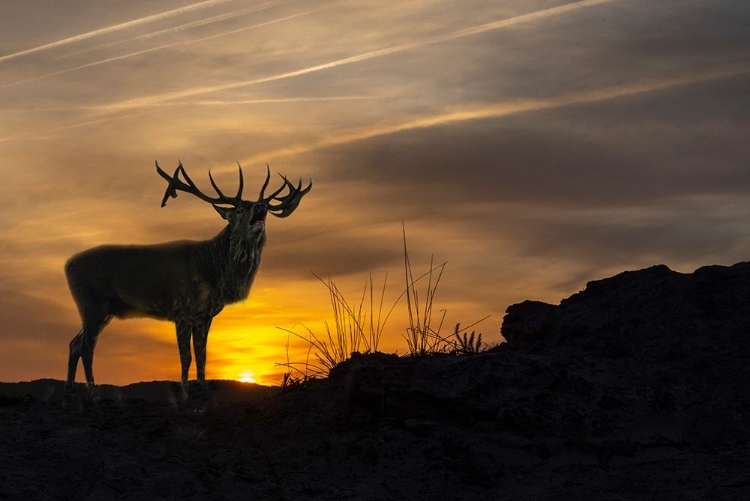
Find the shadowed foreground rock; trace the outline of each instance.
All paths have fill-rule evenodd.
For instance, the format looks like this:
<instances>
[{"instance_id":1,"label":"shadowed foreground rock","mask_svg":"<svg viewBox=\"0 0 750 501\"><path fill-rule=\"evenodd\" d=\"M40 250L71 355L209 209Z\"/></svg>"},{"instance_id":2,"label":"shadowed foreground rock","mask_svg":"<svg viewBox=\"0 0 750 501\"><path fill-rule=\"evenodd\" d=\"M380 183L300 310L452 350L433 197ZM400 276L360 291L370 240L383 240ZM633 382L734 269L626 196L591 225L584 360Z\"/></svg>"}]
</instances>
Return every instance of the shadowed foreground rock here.
<instances>
[{"instance_id":1,"label":"shadowed foreground rock","mask_svg":"<svg viewBox=\"0 0 750 501\"><path fill-rule=\"evenodd\" d=\"M529 301L509 307L502 330L509 343L478 355L405 358L381 354L355 356L335 369L327 380L315 381L281 395L277 389L215 381L206 406L176 404L170 383L144 383L123 388L105 388L100 404L62 407L58 398L63 382L45 381L0 385L0 449L5 466L0 473L0 499L392 499L459 500L700 499L725 500L750 499L750 342L750 263L728 267L705 267L692 274L679 274L662 265L589 283L585 290L553 306Z\"/></svg>"}]
</instances>

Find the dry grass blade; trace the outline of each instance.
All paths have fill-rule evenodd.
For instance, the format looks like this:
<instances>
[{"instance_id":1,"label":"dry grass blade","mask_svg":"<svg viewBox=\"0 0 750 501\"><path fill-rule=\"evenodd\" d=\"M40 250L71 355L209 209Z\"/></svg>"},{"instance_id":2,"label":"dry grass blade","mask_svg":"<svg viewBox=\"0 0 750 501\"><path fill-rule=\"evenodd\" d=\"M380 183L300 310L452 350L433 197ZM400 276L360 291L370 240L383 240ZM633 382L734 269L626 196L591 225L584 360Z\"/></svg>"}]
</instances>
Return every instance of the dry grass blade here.
<instances>
[{"instance_id":1,"label":"dry grass blade","mask_svg":"<svg viewBox=\"0 0 750 501\"><path fill-rule=\"evenodd\" d=\"M397 303L394 303L385 318L381 324L382 312L388 275L386 271L378 308L377 322L375 321L374 308L374 301L373 297L374 287L372 276L370 273L370 322L369 339L372 352L377 352L381 337L385 324L390 316L390 314Z\"/></svg>"},{"instance_id":2,"label":"dry grass blade","mask_svg":"<svg viewBox=\"0 0 750 501\"><path fill-rule=\"evenodd\" d=\"M353 351L376 352L386 324L402 295L395 301L384 317L383 310L387 280L387 274L381 291L376 318L374 292L374 282L371 275L366 283L358 305L353 308L332 279L324 280L313 272L313 275L328 289L333 315L333 330L328 322L324 322L325 335L319 336L306 326L300 325L306 331L304 335L289 329L278 328L303 341L308 345L308 355L305 362L290 362L287 356L287 364L278 364L287 367L290 371L305 377L325 377L333 367L348 359ZM365 300L369 286L370 306L369 313L365 306ZM311 352L315 360L311 362Z\"/></svg>"},{"instance_id":3,"label":"dry grass blade","mask_svg":"<svg viewBox=\"0 0 750 501\"><path fill-rule=\"evenodd\" d=\"M446 313L444 309L436 330L432 326L432 317L435 294L445 267L447 263L435 266L433 257L431 256L429 271L415 280L413 274L408 251L405 229L402 224L403 230L404 264L406 287L404 292L406 296L409 324L405 338L410 355L424 355L446 350L451 343L439 335ZM420 304L419 291L416 285L424 277L428 278L425 296L424 304Z\"/></svg>"},{"instance_id":4,"label":"dry grass blade","mask_svg":"<svg viewBox=\"0 0 750 501\"><path fill-rule=\"evenodd\" d=\"M325 280L313 273L315 277L325 285L329 292L337 337L341 346L346 348L349 353L356 351L373 352L378 351L379 342L386 323L397 303L398 299L394 302L384 319L382 316L387 278L387 272L380 298L380 302L377 306L377 320L376 317L374 295L374 282L371 273L365 285L359 304L356 308L352 307L338 288L332 279ZM369 313L365 307L365 299L368 293L369 286L370 304Z\"/></svg>"},{"instance_id":5,"label":"dry grass blade","mask_svg":"<svg viewBox=\"0 0 750 501\"><path fill-rule=\"evenodd\" d=\"M304 341L308 346L308 350L307 359L303 362L290 362L287 356L287 363L275 364L287 367L290 371L298 373L306 378L315 377L326 377L331 368L338 363L337 358L337 354L341 350L337 350L335 344L331 342L330 330L328 336L330 342L327 343L316 336L312 330L303 325L301 327L307 331L308 336L306 337L294 331L294 330L276 327L288 334ZM318 363L312 362L309 357L313 350Z\"/></svg>"},{"instance_id":6,"label":"dry grass blade","mask_svg":"<svg viewBox=\"0 0 750 501\"><path fill-rule=\"evenodd\" d=\"M290 331L285 331L288 333L287 340L285 347L286 353L286 363L276 363L275 366L282 366L287 368L287 372L284 373L281 387L283 392L299 387L309 380L317 378L315 374L311 373L311 366L309 362L312 348L312 344L309 344L306 356L305 362L296 363L290 361L289 354L289 342L292 335L298 335ZM318 372L314 367L313 372Z\"/></svg>"}]
</instances>

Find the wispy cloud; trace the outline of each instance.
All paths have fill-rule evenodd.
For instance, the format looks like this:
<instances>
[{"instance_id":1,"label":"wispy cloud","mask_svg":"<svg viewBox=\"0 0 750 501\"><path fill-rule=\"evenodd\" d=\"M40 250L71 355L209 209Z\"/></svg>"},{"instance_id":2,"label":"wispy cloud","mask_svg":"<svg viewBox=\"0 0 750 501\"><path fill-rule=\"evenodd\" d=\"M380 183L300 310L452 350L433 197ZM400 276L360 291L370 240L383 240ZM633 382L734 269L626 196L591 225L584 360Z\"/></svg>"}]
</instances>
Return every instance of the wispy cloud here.
<instances>
[{"instance_id":1,"label":"wispy cloud","mask_svg":"<svg viewBox=\"0 0 750 501\"><path fill-rule=\"evenodd\" d=\"M266 99L238 100L209 100L185 102L177 102L173 104L182 106L187 104L193 106L230 106L250 104L264 104L285 103L308 102L346 101L373 99L377 99L379 96L330 96L326 97L296 97L288 98Z\"/></svg>"},{"instance_id":2,"label":"wispy cloud","mask_svg":"<svg viewBox=\"0 0 750 501\"><path fill-rule=\"evenodd\" d=\"M56 76L67 74L72 72L134 57L141 55L166 49L185 46L210 40L282 22L292 19L307 15L316 11L309 11L300 13L229 31L197 39L188 40L166 44L142 50L108 58L61 70L21 80L0 86L0 89L11 87ZM112 105L101 107L100 105L99 109L112 107Z\"/></svg>"},{"instance_id":3,"label":"wispy cloud","mask_svg":"<svg viewBox=\"0 0 750 501\"><path fill-rule=\"evenodd\" d=\"M208 107L215 106L219 107L226 106L248 105L261 104L280 104L289 103L312 102L355 101L373 99L380 99L380 96L372 95L349 95L351 96L299 97L261 99L227 100L204 100L178 101L167 103L162 103L162 106L203 106ZM64 106L29 108L14 108L6 107L4 111L15 113L39 113L58 112L81 111L89 110L94 111L100 107L92 104L91 106ZM75 127L91 123L97 123L103 120L98 120L93 122L78 122L64 126L63 128ZM105 120L116 120L117 117L102 119Z\"/></svg>"},{"instance_id":4,"label":"wispy cloud","mask_svg":"<svg viewBox=\"0 0 750 501\"><path fill-rule=\"evenodd\" d=\"M272 99L237 100L211 100L167 103L176 106L203 106L207 107L216 106L222 107L227 106L252 105L257 104L278 104L308 102L353 101L371 99L377 99L377 96L330 96L326 97L296 97ZM121 115L105 116L66 124L42 131L32 131L8 136L0 137L0 143L16 140L33 139L45 139L56 132L79 128L148 115L149 111L141 110ZM16 113L30 113L63 112L74 110L97 110L96 106L87 107L54 107L5 110Z\"/></svg>"},{"instance_id":5,"label":"wispy cloud","mask_svg":"<svg viewBox=\"0 0 750 501\"><path fill-rule=\"evenodd\" d=\"M618 0L582 0L570 4L512 17L420 40L401 44L340 59L333 61L297 70L259 78L234 82L213 86L197 87L174 92L142 97L111 104L102 107L102 109L117 110L157 105L165 101L184 98L292 78L402 52L430 45L475 35L490 31L538 21L547 18L563 15L581 9L612 2Z\"/></svg>"},{"instance_id":6,"label":"wispy cloud","mask_svg":"<svg viewBox=\"0 0 750 501\"><path fill-rule=\"evenodd\" d=\"M3 137L0 137L0 143L10 142L16 140L23 140L34 139L32 140L46 139L55 132L85 127L110 122L128 119L149 114L147 111L137 111L132 113L116 116L110 116L94 119L76 122L40 131L31 131Z\"/></svg>"},{"instance_id":7,"label":"wispy cloud","mask_svg":"<svg viewBox=\"0 0 750 501\"><path fill-rule=\"evenodd\" d=\"M246 163L257 162L277 156L297 154L317 150L323 148L362 140L409 130L439 126L459 122L491 118L499 118L518 114L605 101L633 95L662 91L667 89L698 84L709 81L718 80L750 74L750 64L742 65L708 71L702 74L685 75L625 85L612 86L590 91L574 92L560 96L547 98L521 99L512 101L459 107L450 111L383 126L358 130L347 133L338 132L334 136L318 139L313 143L300 144L279 150L262 152L243 160Z\"/></svg>"},{"instance_id":8,"label":"wispy cloud","mask_svg":"<svg viewBox=\"0 0 750 501\"><path fill-rule=\"evenodd\" d=\"M743 64L726 68L710 70L704 73L678 76L625 85L617 85L589 91L574 92L559 96L546 98L522 99L504 102L456 107L450 111L417 118L392 124L344 132L338 131L335 135L325 138L318 138L312 143L303 143L277 150L262 152L242 160L247 163L255 162L278 156L297 154L409 130L439 126L453 123L492 118L499 118L524 113L611 100L623 97L659 91L750 74L750 65ZM372 98L368 96L340 96L336 97L310 98L303 97L279 99L227 101L216 100L210 101L179 102L171 103L173 105L223 106L227 105L314 101L354 100ZM77 122L55 128L54 130L66 130L140 115L146 112L140 112L134 114ZM35 134L25 134L0 137L0 142L31 137ZM90 109L100 109L93 105Z\"/></svg>"},{"instance_id":9,"label":"wispy cloud","mask_svg":"<svg viewBox=\"0 0 750 501\"><path fill-rule=\"evenodd\" d=\"M68 53L58 57L57 59L63 59L90 52L142 40L147 40L161 36L200 27L219 22L236 18L245 15L265 10L288 2L288 0L280 0L261 4L256 6L205 18L164 29L147 33L137 36L94 46Z\"/></svg>"},{"instance_id":10,"label":"wispy cloud","mask_svg":"<svg viewBox=\"0 0 750 501\"><path fill-rule=\"evenodd\" d=\"M155 14L130 21L91 31L53 42L0 57L0 62L11 60L24 56L71 44L89 39L98 36L126 29L202 9L229 2L233 0L205 0L200 2L183 7Z\"/></svg>"}]
</instances>

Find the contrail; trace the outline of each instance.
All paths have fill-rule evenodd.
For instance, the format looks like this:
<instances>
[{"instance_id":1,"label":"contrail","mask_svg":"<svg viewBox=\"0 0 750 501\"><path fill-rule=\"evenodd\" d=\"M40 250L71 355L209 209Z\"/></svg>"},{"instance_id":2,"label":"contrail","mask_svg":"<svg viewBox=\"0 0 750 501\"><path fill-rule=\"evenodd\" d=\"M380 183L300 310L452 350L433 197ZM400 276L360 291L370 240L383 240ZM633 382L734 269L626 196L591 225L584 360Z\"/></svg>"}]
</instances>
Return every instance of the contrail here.
<instances>
[{"instance_id":1,"label":"contrail","mask_svg":"<svg viewBox=\"0 0 750 501\"><path fill-rule=\"evenodd\" d=\"M89 52L105 48L141 40L146 40L166 34L174 33L231 19L270 8L285 3L290 0L281 0L259 5L223 14L200 19L195 21L129 38L98 45L59 56L57 59L63 59Z\"/></svg>"},{"instance_id":2,"label":"contrail","mask_svg":"<svg viewBox=\"0 0 750 501\"><path fill-rule=\"evenodd\" d=\"M44 137L39 134L50 134L59 131L89 126L114 121L148 115L148 111L138 111L126 115L105 117L92 120L76 122L51 128L44 132L26 132L18 134L12 136L0 137L0 143L7 142L14 140L33 139L33 140L46 139L45 135Z\"/></svg>"},{"instance_id":3,"label":"contrail","mask_svg":"<svg viewBox=\"0 0 750 501\"><path fill-rule=\"evenodd\" d=\"M204 1L183 7L144 17L123 23L95 30L33 48L2 56L0 56L0 62L17 58L23 56L36 53L77 42L101 35L118 31L136 26L171 17L220 4L229 2L233 0L204 0Z\"/></svg>"},{"instance_id":4,"label":"contrail","mask_svg":"<svg viewBox=\"0 0 750 501\"><path fill-rule=\"evenodd\" d=\"M498 118L526 113L606 101L630 96L655 92L750 74L750 66L746 64L706 72L702 75L682 76L647 81L626 86L611 86L591 91L581 91L550 98L520 99L512 101L460 107L451 111L373 128L355 130L348 133L337 132L334 136L316 139L313 143L304 143L281 149L264 152L242 159L241 163L265 162L276 157L304 153L342 144L346 144L375 137L401 132L481 119ZM109 118L76 123L53 129L58 130L84 126L99 123L104 120L116 120L121 117ZM31 133L0 138L0 142L27 137L31 137ZM137 113L126 117L136 116L142 113Z\"/></svg>"},{"instance_id":5,"label":"contrail","mask_svg":"<svg viewBox=\"0 0 750 501\"><path fill-rule=\"evenodd\" d=\"M484 24L433 37L423 40L405 43L325 63L302 69L270 76L213 86L201 87L157 95L138 98L120 102L102 107L115 110L146 106L152 106L165 101L190 97L203 94L265 83L280 80L292 78L316 72L401 52L429 45L456 39L494 30L526 23L560 15L584 8L612 2L617 0L581 0L569 4Z\"/></svg>"},{"instance_id":6,"label":"contrail","mask_svg":"<svg viewBox=\"0 0 750 501\"><path fill-rule=\"evenodd\" d=\"M303 16L308 15L317 10L313 10L288 16L281 18L221 33L198 39L176 42L162 45L126 54L88 63L74 67L29 78L0 86L0 89L6 88L65 74L87 68L101 65L120 60L129 58L148 53L179 46L183 46L201 42L221 37L270 25ZM107 108L114 105L107 105L99 108Z\"/></svg>"},{"instance_id":7,"label":"contrail","mask_svg":"<svg viewBox=\"0 0 750 501\"><path fill-rule=\"evenodd\" d=\"M229 106L259 104L268 104L310 102L349 101L358 100L381 99L381 96L371 95L355 95L351 96L306 97L271 98L267 99L223 100L179 101L168 103L163 103L159 106ZM61 112L90 110L94 111L100 108L97 104L88 106L65 106L30 108L11 108L7 107L3 110L9 113L38 113ZM89 124L94 122L77 122L68 126L62 126L65 128L76 126L82 124ZM106 120L115 120L119 117L114 117Z\"/></svg>"},{"instance_id":8,"label":"contrail","mask_svg":"<svg viewBox=\"0 0 750 501\"><path fill-rule=\"evenodd\" d=\"M241 100L231 100L227 101L219 100L211 100L184 102L175 102L174 105L207 106L231 106L245 104L270 104L283 103L306 102L335 101L365 100L368 99L377 99L379 96L342 96L320 97L299 97L287 98L265 99Z\"/></svg>"},{"instance_id":9,"label":"contrail","mask_svg":"<svg viewBox=\"0 0 750 501\"><path fill-rule=\"evenodd\" d=\"M187 104L193 106L224 106L250 104L265 104L299 102L342 101L375 99L379 96L366 96L342 96L320 97L305 97L227 101L199 101L187 103L183 102L171 103L176 106L183 106ZM82 127L148 115L148 111L143 110L125 115L112 116L70 123L49 129L46 134ZM7 112L23 113L40 112L65 112L74 110L97 109L97 106L93 105L88 107L58 107L31 109L6 109ZM31 139L41 139L40 132L25 132L16 135L0 137L0 143L16 140Z\"/></svg>"},{"instance_id":10,"label":"contrail","mask_svg":"<svg viewBox=\"0 0 750 501\"><path fill-rule=\"evenodd\" d=\"M521 99L513 101L463 107L452 111L374 128L356 130L347 134L338 132L335 136L317 139L311 144L300 144L278 150L263 152L242 160L242 163L265 162L275 157L293 155L395 133L481 119L498 118L532 112L599 102L635 95L661 91L673 88L695 85L706 82L750 74L750 65L742 65L708 72L702 75L682 76L648 81L627 86L611 86L596 90L575 92L551 98Z\"/></svg>"}]
</instances>

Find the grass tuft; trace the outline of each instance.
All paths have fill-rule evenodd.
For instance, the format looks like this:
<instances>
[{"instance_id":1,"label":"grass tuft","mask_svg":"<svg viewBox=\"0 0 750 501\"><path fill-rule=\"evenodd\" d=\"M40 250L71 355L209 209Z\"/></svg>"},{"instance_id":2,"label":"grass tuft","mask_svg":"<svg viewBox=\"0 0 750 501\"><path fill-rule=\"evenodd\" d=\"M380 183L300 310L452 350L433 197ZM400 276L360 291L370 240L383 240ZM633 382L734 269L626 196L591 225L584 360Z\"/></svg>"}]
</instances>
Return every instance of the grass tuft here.
<instances>
[{"instance_id":1,"label":"grass tuft","mask_svg":"<svg viewBox=\"0 0 750 501\"><path fill-rule=\"evenodd\" d=\"M475 330L468 334L468 328L460 331L460 324L456 324L454 335L455 339L455 343L454 354L475 354L486 350L482 343L482 335L480 332L475 339Z\"/></svg>"},{"instance_id":2,"label":"grass tuft","mask_svg":"<svg viewBox=\"0 0 750 501\"><path fill-rule=\"evenodd\" d=\"M432 315L435 295L447 262L434 266L434 256L431 256L429 271L415 280L409 257L405 229L402 225L403 231L404 259L404 266L406 287L404 292L406 296L409 324L407 331L403 336L407 343L409 355L420 356L445 351L450 342L439 335L447 311L442 309L442 315L438 323L437 328L433 328ZM426 276L428 280L422 304L420 302L420 292L416 284Z\"/></svg>"},{"instance_id":3,"label":"grass tuft","mask_svg":"<svg viewBox=\"0 0 750 501\"><path fill-rule=\"evenodd\" d=\"M326 377L335 366L349 359L353 352L374 353L379 351L379 345L386 324L397 304L405 297L409 324L403 337L406 341L408 354L414 356L423 356L441 353L466 354L483 352L482 334L468 334L467 330L490 316L485 317L462 330L457 323L453 338L445 338L440 335L447 310L440 310L439 319L434 318L434 300L447 262L436 265L432 255L428 271L415 278L409 255L405 229L402 222L403 238L405 288L384 316L384 304L388 275L386 274L377 302L374 282L371 273L358 303L350 303L331 278L325 280L316 274L312 274L328 289L333 316L333 323L324 322L325 334L319 335L303 324L287 329L276 327L287 332L287 362L275 365L287 367L282 386L284 388L297 386L313 378ZM290 362L288 353L289 339L294 336L309 345L305 362ZM301 327L304 333L296 332L295 327ZM424 291L418 287L426 280Z\"/></svg>"},{"instance_id":4,"label":"grass tuft","mask_svg":"<svg viewBox=\"0 0 750 501\"><path fill-rule=\"evenodd\" d=\"M333 315L333 326L324 321L325 335L319 336L304 324L299 326L306 332L302 334L291 329L278 328L304 341L308 346L307 359L303 362L289 362L287 345L287 364L282 364L299 377L325 377L333 367L348 359L353 352L377 352L385 326L400 297L383 317L385 292L387 281L387 273L380 294L379 304L375 302L374 283L371 273L358 304L353 307L348 301L332 279L325 280L313 273L316 278L328 289ZM369 310L365 305L369 290ZM314 354L314 360L309 356Z\"/></svg>"}]
</instances>

